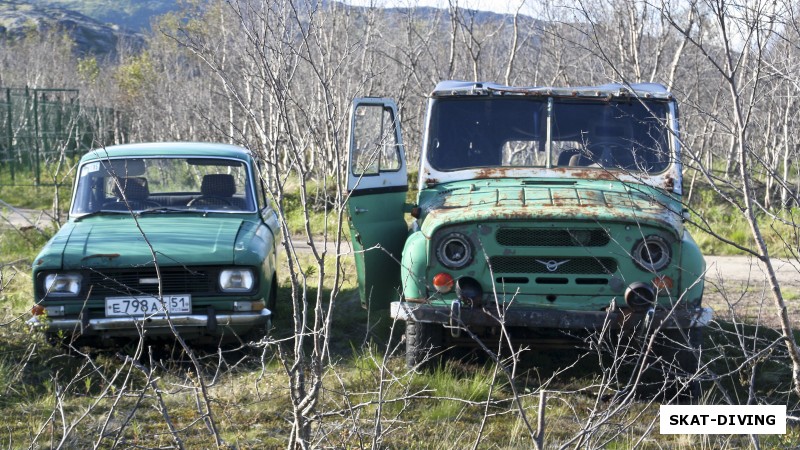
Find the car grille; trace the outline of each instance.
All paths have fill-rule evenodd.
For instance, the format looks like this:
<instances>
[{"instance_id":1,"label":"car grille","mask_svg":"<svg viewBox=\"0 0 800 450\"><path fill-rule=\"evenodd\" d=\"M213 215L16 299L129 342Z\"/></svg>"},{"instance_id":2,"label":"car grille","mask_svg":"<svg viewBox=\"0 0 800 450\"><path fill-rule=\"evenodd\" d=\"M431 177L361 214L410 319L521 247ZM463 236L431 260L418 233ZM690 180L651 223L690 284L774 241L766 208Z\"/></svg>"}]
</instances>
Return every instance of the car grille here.
<instances>
[{"instance_id":1,"label":"car grille","mask_svg":"<svg viewBox=\"0 0 800 450\"><path fill-rule=\"evenodd\" d=\"M616 259L605 257L596 258L592 257L551 257L545 256L541 257L529 256L491 256L490 261L491 269L496 274L508 273L513 274L529 273L534 274L540 273L551 274L584 274L591 275L595 274L604 275L613 274L617 269ZM555 270L548 270L548 267L553 268Z\"/></svg>"},{"instance_id":2,"label":"car grille","mask_svg":"<svg viewBox=\"0 0 800 450\"><path fill-rule=\"evenodd\" d=\"M90 275L90 283L92 291L92 296L122 296L148 294L158 295L158 283L151 283L158 278L154 267L136 270L92 271ZM206 295L215 293L216 289L215 277L211 276L209 269L192 269L182 267L178 268L161 268L160 272L163 294L181 294Z\"/></svg>"},{"instance_id":3,"label":"car grille","mask_svg":"<svg viewBox=\"0 0 800 450\"><path fill-rule=\"evenodd\" d=\"M553 230L540 228L501 228L497 230L496 237L498 244L505 246L522 246L539 247L543 246L554 247L574 247L578 246L591 247L601 247L607 245L611 239L605 229L557 229Z\"/></svg>"}]
</instances>

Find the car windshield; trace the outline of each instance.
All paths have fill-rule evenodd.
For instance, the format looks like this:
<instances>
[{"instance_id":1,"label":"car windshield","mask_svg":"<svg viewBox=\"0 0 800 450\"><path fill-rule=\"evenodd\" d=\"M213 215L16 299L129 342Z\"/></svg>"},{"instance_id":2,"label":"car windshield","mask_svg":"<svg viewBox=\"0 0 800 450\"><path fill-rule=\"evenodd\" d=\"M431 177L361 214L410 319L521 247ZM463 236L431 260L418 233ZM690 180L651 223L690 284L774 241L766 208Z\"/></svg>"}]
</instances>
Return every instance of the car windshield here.
<instances>
[{"instance_id":1,"label":"car windshield","mask_svg":"<svg viewBox=\"0 0 800 450\"><path fill-rule=\"evenodd\" d=\"M633 172L656 173L664 171L670 163L669 132L667 128L668 104L662 101L619 100L609 101L564 99L554 98L550 124L551 154L547 154L548 125L547 114L548 98L504 97L439 98L432 107L428 144L428 160L432 167L441 171L451 171L471 168L494 167L572 167L622 170Z\"/></svg>"},{"instance_id":2,"label":"car windshield","mask_svg":"<svg viewBox=\"0 0 800 450\"><path fill-rule=\"evenodd\" d=\"M96 213L100 211L119 212L155 210L160 211L199 211L250 212L255 211L255 204L247 165L241 161L218 158L118 158L99 160L85 163L81 166L72 206L72 215Z\"/></svg>"}]
</instances>

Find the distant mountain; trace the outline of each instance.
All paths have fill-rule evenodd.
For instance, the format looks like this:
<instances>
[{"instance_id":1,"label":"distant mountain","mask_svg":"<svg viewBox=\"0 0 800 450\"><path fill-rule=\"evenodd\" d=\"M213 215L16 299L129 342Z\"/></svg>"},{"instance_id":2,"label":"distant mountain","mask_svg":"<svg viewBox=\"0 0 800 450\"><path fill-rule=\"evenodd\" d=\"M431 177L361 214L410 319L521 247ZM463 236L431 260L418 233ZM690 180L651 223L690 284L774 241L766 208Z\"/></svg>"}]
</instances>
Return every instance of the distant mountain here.
<instances>
[{"instance_id":1,"label":"distant mountain","mask_svg":"<svg viewBox=\"0 0 800 450\"><path fill-rule=\"evenodd\" d=\"M64 30L73 39L76 45L75 51L80 54L90 53L100 55L109 54L115 51L119 39L125 38L135 46L143 42L142 36L115 25L105 24L74 11L53 7L36 5L9 0L0 0L0 36L12 39L20 38L33 31Z\"/></svg>"},{"instance_id":2,"label":"distant mountain","mask_svg":"<svg viewBox=\"0 0 800 450\"><path fill-rule=\"evenodd\" d=\"M56 7L75 11L103 23L107 23L138 32L150 30L150 22L153 17L180 9L179 0L27 0L27 3L43 6Z\"/></svg>"}]
</instances>

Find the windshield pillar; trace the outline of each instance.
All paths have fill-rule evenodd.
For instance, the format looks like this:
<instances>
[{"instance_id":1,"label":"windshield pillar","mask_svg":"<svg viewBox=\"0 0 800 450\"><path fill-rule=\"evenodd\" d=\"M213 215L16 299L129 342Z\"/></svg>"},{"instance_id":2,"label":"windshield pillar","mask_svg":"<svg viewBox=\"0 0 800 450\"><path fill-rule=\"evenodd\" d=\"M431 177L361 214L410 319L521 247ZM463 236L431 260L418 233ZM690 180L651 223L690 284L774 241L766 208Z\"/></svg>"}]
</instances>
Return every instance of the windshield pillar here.
<instances>
[{"instance_id":1,"label":"windshield pillar","mask_svg":"<svg viewBox=\"0 0 800 450\"><path fill-rule=\"evenodd\" d=\"M546 139L545 143L546 161L546 167L551 169L552 165L552 122L553 102L553 98L549 97L547 102L546 121Z\"/></svg>"}]
</instances>

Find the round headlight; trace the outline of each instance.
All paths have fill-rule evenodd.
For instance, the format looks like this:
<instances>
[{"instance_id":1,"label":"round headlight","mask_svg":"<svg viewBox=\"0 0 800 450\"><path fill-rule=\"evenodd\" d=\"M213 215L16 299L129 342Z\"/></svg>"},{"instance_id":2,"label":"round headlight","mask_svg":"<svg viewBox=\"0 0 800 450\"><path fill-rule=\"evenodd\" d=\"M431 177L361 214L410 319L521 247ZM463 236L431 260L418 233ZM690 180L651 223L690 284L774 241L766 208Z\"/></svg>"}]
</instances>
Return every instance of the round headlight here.
<instances>
[{"instance_id":1,"label":"round headlight","mask_svg":"<svg viewBox=\"0 0 800 450\"><path fill-rule=\"evenodd\" d=\"M650 235L641 240L634 246L632 254L634 262L643 269L650 272L655 272L664 269L671 262L671 251L669 243L662 237L655 235Z\"/></svg>"},{"instance_id":2,"label":"round headlight","mask_svg":"<svg viewBox=\"0 0 800 450\"><path fill-rule=\"evenodd\" d=\"M452 233L443 237L439 242L437 249L437 259L446 267L454 269L462 268L471 262L472 256L472 248L468 239L462 233Z\"/></svg>"}]
</instances>

